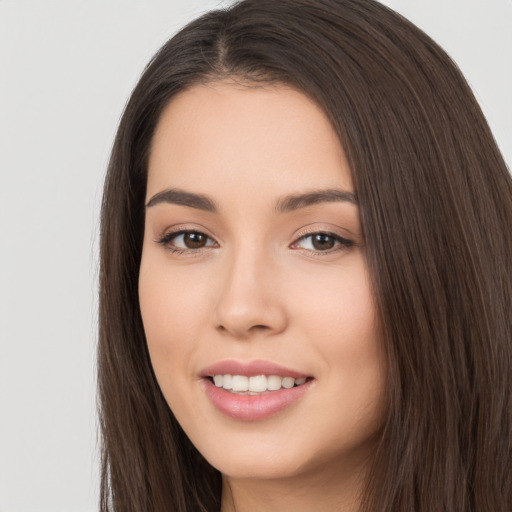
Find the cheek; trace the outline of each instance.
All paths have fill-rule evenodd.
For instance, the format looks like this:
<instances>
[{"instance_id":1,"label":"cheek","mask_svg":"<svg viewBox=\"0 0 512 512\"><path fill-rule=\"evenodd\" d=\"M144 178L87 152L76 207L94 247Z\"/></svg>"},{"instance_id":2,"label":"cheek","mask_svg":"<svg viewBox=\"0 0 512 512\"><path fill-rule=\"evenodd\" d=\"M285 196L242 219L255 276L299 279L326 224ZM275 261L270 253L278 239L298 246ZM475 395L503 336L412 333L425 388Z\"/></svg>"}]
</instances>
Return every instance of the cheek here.
<instances>
[{"instance_id":1,"label":"cheek","mask_svg":"<svg viewBox=\"0 0 512 512\"><path fill-rule=\"evenodd\" d=\"M377 401L381 401L381 396L385 386L385 353L378 325L376 312L368 278L365 270L362 267L359 271L347 276L341 291L343 298L336 304L334 300L332 305L328 310L333 327L330 332L329 343L329 350L333 359L339 362L340 368L337 378L348 399L352 396L364 407Z\"/></svg>"},{"instance_id":2,"label":"cheek","mask_svg":"<svg viewBox=\"0 0 512 512\"><path fill-rule=\"evenodd\" d=\"M325 391L330 397L330 402L342 406L337 415L337 421L341 424L348 423L347 414L352 415L350 422L357 429L366 425L365 429L373 430L382 420L387 376L385 351L378 323L376 311L368 276L362 258L342 272L330 274L330 278L317 281L316 286L302 280L302 288L297 295L303 298L298 305L302 312L296 316L304 318L301 329L306 333L322 364L319 372L325 379Z\"/></svg>"},{"instance_id":3,"label":"cheek","mask_svg":"<svg viewBox=\"0 0 512 512\"><path fill-rule=\"evenodd\" d=\"M188 267L186 272L166 263L166 255L149 251L142 256L139 281L139 299L141 312L151 363L159 386L168 405L187 432L194 429L190 426L196 423L203 424L208 421L203 411L197 409L197 404L188 391L192 383L197 381L197 358L204 346L200 343L207 337L205 331L210 324L213 291L213 286L205 275L195 275L192 268Z\"/></svg>"},{"instance_id":4,"label":"cheek","mask_svg":"<svg viewBox=\"0 0 512 512\"><path fill-rule=\"evenodd\" d=\"M185 268L169 263L167 254L162 250L156 250L148 249L143 252L140 270L139 283L139 300L146 334L148 342L165 338L168 344L172 344L176 338L192 336L199 326L204 324L208 310L209 296L211 295L212 283L209 282L208 273L189 265Z\"/></svg>"},{"instance_id":5,"label":"cheek","mask_svg":"<svg viewBox=\"0 0 512 512\"><path fill-rule=\"evenodd\" d=\"M168 265L162 264L162 255L151 254L142 257L139 281L139 299L142 318L149 352L156 377L165 395L165 390L175 387L179 380L191 372L189 362L197 347L201 328L205 323L205 283L188 279L184 283L183 272L171 272Z\"/></svg>"},{"instance_id":6,"label":"cheek","mask_svg":"<svg viewBox=\"0 0 512 512\"><path fill-rule=\"evenodd\" d=\"M354 380L359 380L373 376L379 377L381 373L376 370L383 365L383 354L381 338L379 334L374 304L367 281L362 279L357 282L346 281L342 293L342 298L337 301L334 298L326 309L324 321L330 327L326 341L329 351L332 355L333 360L337 360L344 368L346 375L351 375Z\"/></svg>"},{"instance_id":7,"label":"cheek","mask_svg":"<svg viewBox=\"0 0 512 512\"><path fill-rule=\"evenodd\" d=\"M355 357L366 348L376 347L377 329L375 308L368 277L362 257L354 257L346 267L333 270L327 268L325 272L314 275L302 273L300 280L296 280L294 292L290 297L296 297L295 302L297 311L296 316L303 319L304 325L312 334L317 334L317 339L321 340L327 350L340 351L347 351Z\"/></svg>"}]
</instances>

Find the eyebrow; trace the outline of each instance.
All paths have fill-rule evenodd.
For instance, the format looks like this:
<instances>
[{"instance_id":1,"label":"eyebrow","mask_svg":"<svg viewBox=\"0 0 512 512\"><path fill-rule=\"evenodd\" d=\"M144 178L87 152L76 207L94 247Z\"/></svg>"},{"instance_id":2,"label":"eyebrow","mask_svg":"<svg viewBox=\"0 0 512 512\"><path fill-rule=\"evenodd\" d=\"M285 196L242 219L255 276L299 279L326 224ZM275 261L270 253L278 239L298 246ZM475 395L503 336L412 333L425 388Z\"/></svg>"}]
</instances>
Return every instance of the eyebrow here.
<instances>
[{"instance_id":1,"label":"eyebrow","mask_svg":"<svg viewBox=\"0 0 512 512\"><path fill-rule=\"evenodd\" d=\"M300 194L286 196L278 200L275 206L274 211L277 213L284 213L321 203L330 202L348 202L357 205L357 200L354 193L342 190L332 189L326 189Z\"/></svg>"},{"instance_id":2,"label":"eyebrow","mask_svg":"<svg viewBox=\"0 0 512 512\"><path fill-rule=\"evenodd\" d=\"M210 212L217 212L218 210L214 201L205 195L188 192L178 189L166 189L152 196L146 205L146 209L161 203L168 203L186 206Z\"/></svg>"},{"instance_id":3,"label":"eyebrow","mask_svg":"<svg viewBox=\"0 0 512 512\"><path fill-rule=\"evenodd\" d=\"M354 193L342 190L334 189L326 189L299 194L290 195L280 198L276 203L274 209L274 213L285 213L317 204L328 202L348 202L357 205L357 199ZM181 205L213 213L217 213L218 209L215 202L207 196L202 194L198 194L174 188L175 189L167 189L157 193L147 202L146 207L147 208L163 203L167 203Z\"/></svg>"}]
</instances>

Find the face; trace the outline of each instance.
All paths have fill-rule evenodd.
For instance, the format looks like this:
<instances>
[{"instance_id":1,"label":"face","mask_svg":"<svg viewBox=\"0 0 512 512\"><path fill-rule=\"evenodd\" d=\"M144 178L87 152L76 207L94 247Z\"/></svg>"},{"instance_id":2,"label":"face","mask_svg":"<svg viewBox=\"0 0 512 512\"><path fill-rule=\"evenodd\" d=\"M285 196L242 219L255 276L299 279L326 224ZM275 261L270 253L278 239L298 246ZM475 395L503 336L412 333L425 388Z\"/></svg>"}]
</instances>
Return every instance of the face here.
<instances>
[{"instance_id":1,"label":"face","mask_svg":"<svg viewBox=\"0 0 512 512\"><path fill-rule=\"evenodd\" d=\"M231 478L279 478L352 469L370 454L384 415L385 364L366 267L360 222L349 166L339 141L323 111L303 94L284 86L246 87L225 81L195 86L175 96L164 111L154 137L149 161L145 231L139 283L140 305L149 350L156 377L171 410L195 446L212 465Z\"/></svg>"}]
</instances>

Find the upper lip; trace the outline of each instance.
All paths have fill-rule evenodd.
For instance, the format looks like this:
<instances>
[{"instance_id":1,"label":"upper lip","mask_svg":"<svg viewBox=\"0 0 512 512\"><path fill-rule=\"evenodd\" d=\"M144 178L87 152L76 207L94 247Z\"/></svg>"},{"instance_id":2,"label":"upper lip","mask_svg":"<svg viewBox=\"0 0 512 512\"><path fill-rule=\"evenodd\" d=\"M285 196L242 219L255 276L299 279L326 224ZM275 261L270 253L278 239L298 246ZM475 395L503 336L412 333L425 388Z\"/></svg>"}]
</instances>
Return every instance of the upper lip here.
<instances>
[{"instance_id":1,"label":"upper lip","mask_svg":"<svg viewBox=\"0 0 512 512\"><path fill-rule=\"evenodd\" d=\"M252 376L263 375L275 375L283 377L292 377L296 379L311 377L308 374L288 368L273 362L261 360L247 361L224 360L215 363L203 369L200 373L201 377L211 377L215 375L223 375L227 374L232 375Z\"/></svg>"}]
</instances>

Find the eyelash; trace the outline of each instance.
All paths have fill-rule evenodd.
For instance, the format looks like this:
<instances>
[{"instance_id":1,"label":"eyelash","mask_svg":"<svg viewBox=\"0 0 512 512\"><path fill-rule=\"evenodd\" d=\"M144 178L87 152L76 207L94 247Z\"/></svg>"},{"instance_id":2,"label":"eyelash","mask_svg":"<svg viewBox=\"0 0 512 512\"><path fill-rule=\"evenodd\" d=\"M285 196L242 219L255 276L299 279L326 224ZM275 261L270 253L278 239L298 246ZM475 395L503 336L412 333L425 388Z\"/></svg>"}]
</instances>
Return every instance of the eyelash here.
<instances>
[{"instance_id":1,"label":"eyelash","mask_svg":"<svg viewBox=\"0 0 512 512\"><path fill-rule=\"evenodd\" d=\"M313 256L321 256L331 254L338 251L344 251L354 246L355 242L331 232L319 230L301 235L291 246L292 247L300 242L317 235L321 235L333 238L336 245L330 249L326 250L304 249ZM206 236L208 240L213 241L213 239L201 231L193 230L181 230L173 232L167 233L155 241L163 246L172 253L178 255L184 254L193 255L200 255L204 250L215 246L210 245L195 249L191 248L180 248L172 245L172 241L181 235L192 234Z\"/></svg>"}]
</instances>

